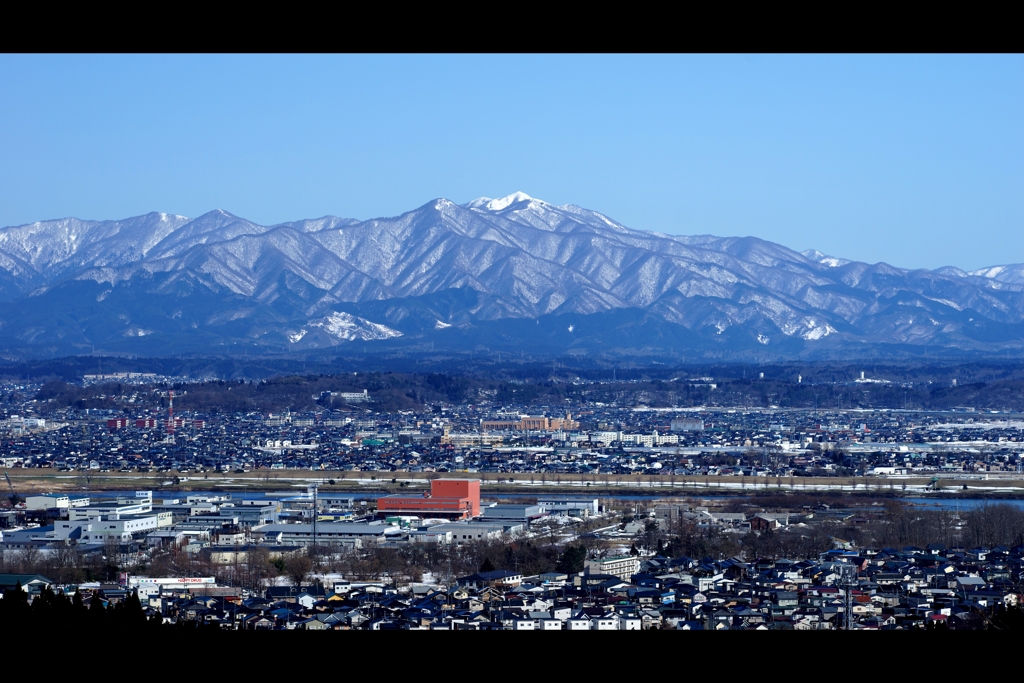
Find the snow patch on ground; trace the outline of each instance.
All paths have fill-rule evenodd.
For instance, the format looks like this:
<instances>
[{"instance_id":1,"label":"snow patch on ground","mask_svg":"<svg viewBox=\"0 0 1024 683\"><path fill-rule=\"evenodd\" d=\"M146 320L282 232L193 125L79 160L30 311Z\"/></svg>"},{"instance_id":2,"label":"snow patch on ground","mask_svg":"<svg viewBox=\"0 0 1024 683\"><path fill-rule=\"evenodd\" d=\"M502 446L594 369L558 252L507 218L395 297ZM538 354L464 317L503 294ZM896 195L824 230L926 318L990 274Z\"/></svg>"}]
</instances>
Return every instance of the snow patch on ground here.
<instances>
[{"instance_id":1,"label":"snow patch on ground","mask_svg":"<svg viewBox=\"0 0 1024 683\"><path fill-rule=\"evenodd\" d=\"M450 328L454 325L447 323L438 320L435 322L434 329L439 330Z\"/></svg>"}]
</instances>

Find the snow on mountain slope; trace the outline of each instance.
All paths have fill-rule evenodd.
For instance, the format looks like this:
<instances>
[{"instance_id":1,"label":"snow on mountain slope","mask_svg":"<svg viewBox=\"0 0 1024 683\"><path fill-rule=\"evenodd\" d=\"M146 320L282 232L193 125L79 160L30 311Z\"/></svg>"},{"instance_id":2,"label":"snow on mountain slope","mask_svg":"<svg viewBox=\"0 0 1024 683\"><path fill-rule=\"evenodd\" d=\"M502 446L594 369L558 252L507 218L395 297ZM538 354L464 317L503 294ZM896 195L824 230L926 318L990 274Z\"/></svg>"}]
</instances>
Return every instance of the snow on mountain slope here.
<instances>
[{"instance_id":1,"label":"snow on mountain slope","mask_svg":"<svg viewBox=\"0 0 1024 683\"><path fill-rule=\"evenodd\" d=\"M93 267L122 266L145 258L158 243L188 223L186 217L162 213L151 213L145 215L118 221L85 221L74 218L38 222L31 224L0 229L0 268L27 280L35 279L48 283L77 268Z\"/></svg>"},{"instance_id":2,"label":"snow on mountain slope","mask_svg":"<svg viewBox=\"0 0 1024 683\"><path fill-rule=\"evenodd\" d=\"M1010 284L1024 285L1024 264L1007 265L995 266L970 272L969 275L978 277L982 277Z\"/></svg>"},{"instance_id":3,"label":"snow on mountain slope","mask_svg":"<svg viewBox=\"0 0 1024 683\"><path fill-rule=\"evenodd\" d=\"M809 249L800 253L809 259L828 267L833 268L845 265L852 261L828 256L817 250Z\"/></svg>"},{"instance_id":4,"label":"snow on mountain slope","mask_svg":"<svg viewBox=\"0 0 1024 683\"><path fill-rule=\"evenodd\" d=\"M189 222L160 241L147 256L157 259L171 257L181 254L198 245L222 243L240 236L262 234L270 229L240 218L222 210L214 210Z\"/></svg>"},{"instance_id":5,"label":"snow on mountain slope","mask_svg":"<svg viewBox=\"0 0 1024 683\"><path fill-rule=\"evenodd\" d=\"M474 291L481 294L463 314L482 320L533 318L550 314L595 314L622 309L642 309L695 332L719 337L731 330L747 330L750 343L769 347L788 338L814 343L843 337L877 341L971 345L990 332L979 329L977 319L1004 326L1024 323L1024 266L999 266L969 273L950 268L930 271L848 261L811 250L801 253L754 237L672 236L630 229L601 214L572 205L557 206L519 192L497 199L483 197L461 205L440 198L396 217L360 221L329 216L265 227L217 209L195 219L155 213L119 221L58 220L0 229L0 297L10 300L78 281L184 296L195 288L237 296L274 310L269 319L301 320L301 344L317 338L343 339L347 323L368 331L369 321L324 323L340 304L415 299L451 291Z\"/></svg>"},{"instance_id":6,"label":"snow on mountain slope","mask_svg":"<svg viewBox=\"0 0 1024 683\"><path fill-rule=\"evenodd\" d=\"M388 327L345 312L335 312L321 318L309 320L303 328L298 331L288 335L289 343L296 344L304 340L309 341L310 331L321 330L332 339L334 343L359 340L366 341L386 340L403 336L401 332Z\"/></svg>"}]
</instances>

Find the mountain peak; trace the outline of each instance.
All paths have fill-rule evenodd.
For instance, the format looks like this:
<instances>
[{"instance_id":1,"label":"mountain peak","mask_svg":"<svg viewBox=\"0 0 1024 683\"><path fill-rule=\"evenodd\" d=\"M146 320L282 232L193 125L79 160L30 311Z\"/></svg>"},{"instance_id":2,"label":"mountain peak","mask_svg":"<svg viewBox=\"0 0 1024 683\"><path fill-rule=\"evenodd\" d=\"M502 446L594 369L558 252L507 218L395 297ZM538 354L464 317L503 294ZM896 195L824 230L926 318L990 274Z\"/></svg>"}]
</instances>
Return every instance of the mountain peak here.
<instances>
[{"instance_id":1,"label":"mountain peak","mask_svg":"<svg viewBox=\"0 0 1024 683\"><path fill-rule=\"evenodd\" d=\"M851 263L850 260L829 256L817 250L812 249L808 249L801 252L802 255L808 259L831 268L838 267Z\"/></svg>"},{"instance_id":2,"label":"mountain peak","mask_svg":"<svg viewBox=\"0 0 1024 683\"><path fill-rule=\"evenodd\" d=\"M543 200L538 200L520 191L518 191L504 197L496 199L492 199L487 197L480 197L466 204L466 208L480 208L491 211L501 211L514 204L526 201L535 201L546 204Z\"/></svg>"}]
</instances>

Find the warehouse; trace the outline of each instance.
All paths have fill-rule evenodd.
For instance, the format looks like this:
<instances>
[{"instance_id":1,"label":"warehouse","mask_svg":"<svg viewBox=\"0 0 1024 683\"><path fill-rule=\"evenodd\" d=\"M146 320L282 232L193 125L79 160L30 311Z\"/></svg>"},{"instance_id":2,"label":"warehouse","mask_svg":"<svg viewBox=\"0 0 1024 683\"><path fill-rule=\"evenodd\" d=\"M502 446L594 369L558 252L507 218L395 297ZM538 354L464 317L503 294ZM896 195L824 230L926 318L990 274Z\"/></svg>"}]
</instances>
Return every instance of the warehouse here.
<instances>
[{"instance_id":1,"label":"warehouse","mask_svg":"<svg viewBox=\"0 0 1024 683\"><path fill-rule=\"evenodd\" d=\"M358 547L371 543L381 543L393 537L398 538L402 533L399 527L381 524L341 523L324 523L316 524L316 544ZM299 545L306 546L314 544L313 524L307 523L298 524L269 524L253 529L253 536L268 544Z\"/></svg>"}]
</instances>

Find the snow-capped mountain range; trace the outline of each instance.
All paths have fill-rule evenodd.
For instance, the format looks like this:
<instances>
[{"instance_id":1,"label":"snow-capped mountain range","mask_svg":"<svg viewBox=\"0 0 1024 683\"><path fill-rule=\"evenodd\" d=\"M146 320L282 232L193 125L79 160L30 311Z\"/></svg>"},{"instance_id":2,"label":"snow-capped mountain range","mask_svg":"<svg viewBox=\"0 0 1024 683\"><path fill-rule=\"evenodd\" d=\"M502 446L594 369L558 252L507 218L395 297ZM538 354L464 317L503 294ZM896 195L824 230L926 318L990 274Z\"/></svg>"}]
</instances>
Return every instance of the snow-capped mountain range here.
<instances>
[{"instance_id":1,"label":"snow-capped mountain range","mask_svg":"<svg viewBox=\"0 0 1024 683\"><path fill-rule=\"evenodd\" d=\"M518 192L499 199L482 198L460 205L441 198L397 217L364 221L327 217L264 227L218 209L194 219L159 212L117 221L54 220L0 229L0 348L33 352L216 350L239 344L269 349L310 349L358 341L411 346L419 344L521 348L542 346L549 351L655 349L700 353L754 351L789 356L848 348L928 346L974 351L1024 346L1024 264L996 266L967 273L955 268L916 270L851 261L812 251L798 252L753 237L675 236L630 229L599 213L572 205L556 206Z\"/></svg>"}]
</instances>

